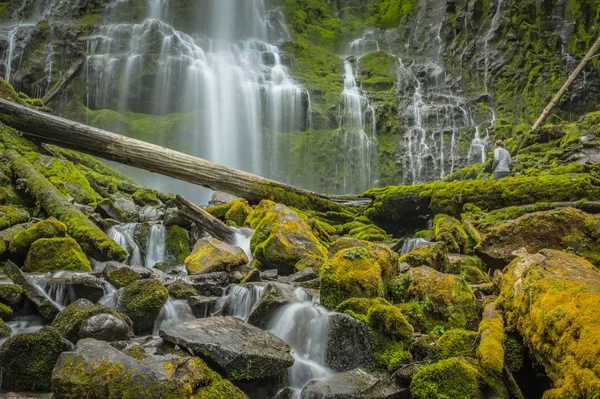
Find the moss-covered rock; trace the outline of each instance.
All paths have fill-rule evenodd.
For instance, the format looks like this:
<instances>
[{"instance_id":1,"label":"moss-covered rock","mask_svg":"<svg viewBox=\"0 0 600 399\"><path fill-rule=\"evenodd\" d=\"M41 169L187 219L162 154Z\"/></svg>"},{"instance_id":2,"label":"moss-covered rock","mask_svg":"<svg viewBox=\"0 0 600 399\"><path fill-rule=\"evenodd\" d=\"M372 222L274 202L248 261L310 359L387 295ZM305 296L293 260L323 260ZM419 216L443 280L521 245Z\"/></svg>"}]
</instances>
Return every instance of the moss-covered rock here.
<instances>
[{"instance_id":1,"label":"moss-covered rock","mask_svg":"<svg viewBox=\"0 0 600 399\"><path fill-rule=\"evenodd\" d=\"M86 299L79 299L58 314L52 323L52 327L56 329L63 337L76 344L81 337L80 331L86 322L93 317L102 314L112 315L127 324L132 334L133 323L128 317L113 310L98 304L94 304ZM124 339L124 337L117 337L117 339Z\"/></svg>"},{"instance_id":2,"label":"moss-covered rock","mask_svg":"<svg viewBox=\"0 0 600 399\"><path fill-rule=\"evenodd\" d=\"M3 322L5 321L0 320L0 339L4 339L9 337L11 335L11 331L12 332L10 327Z\"/></svg>"},{"instance_id":3,"label":"moss-covered rock","mask_svg":"<svg viewBox=\"0 0 600 399\"><path fill-rule=\"evenodd\" d=\"M19 306L22 302L23 293L23 289L20 285L14 284L0 284L0 302L10 306L15 307Z\"/></svg>"},{"instance_id":4,"label":"moss-covered rock","mask_svg":"<svg viewBox=\"0 0 600 399\"><path fill-rule=\"evenodd\" d=\"M19 391L37 391L46 392L50 390L52 370L61 353L72 349L72 344L66 340L54 329L50 327L45 327L37 332L20 334L10 337L0 348L0 360L3 366L3 374L2 385L4 389Z\"/></svg>"},{"instance_id":5,"label":"moss-covered rock","mask_svg":"<svg viewBox=\"0 0 600 399\"><path fill-rule=\"evenodd\" d=\"M483 399L484 396L481 390L482 386L482 379L477 367L467 360L459 358L449 358L427 366L417 371L412 380L410 386L411 395L415 399L447 399L451 398L472 399Z\"/></svg>"},{"instance_id":6,"label":"moss-covered rock","mask_svg":"<svg viewBox=\"0 0 600 399\"><path fill-rule=\"evenodd\" d=\"M427 319L425 323L428 329L439 325L456 328L475 328L477 321L477 306L474 294L467 282L455 275L440 273L429 267L417 267L410 270L393 281L391 294L395 303L413 303L422 309Z\"/></svg>"},{"instance_id":7,"label":"moss-covered rock","mask_svg":"<svg viewBox=\"0 0 600 399\"><path fill-rule=\"evenodd\" d=\"M568 251L575 253L589 260L598 266L600 265L600 225L592 216L574 208L564 208L527 214L511 222L506 223L493 228L483 237L481 242L475 247L476 252L489 264L495 266L504 266L516 257L511 253L521 248L526 248L528 252L533 253L545 248Z\"/></svg>"},{"instance_id":8,"label":"moss-covered rock","mask_svg":"<svg viewBox=\"0 0 600 399\"><path fill-rule=\"evenodd\" d=\"M600 334L600 318L596 304L600 299L600 272L588 261L575 255L554 250L545 249L534 255L529 255L523 252L505 269L503 286L497 304L504 313L508 327L517 329L534 360L544 366L546 372L553 382L553 388L545 393L544 397L549 399L587 397L594 397L600 389L600 346L597 341Z\"/></svg>"},{"instance_id":9,"label":"moss-covered rock","mask_svg":"<svg viewBox=\"0 0 600 399\"><path fill-rule=\"evenodd\" d=\"M30 220L30 216L28 212L22 209L16 208L18 207L0 205L0 230L3 230L12 226L22 223L24 223Z\"/></svg>"},{"instance_id":10,"label":"moss-covered rock","mask_svg":"<svg viewBox=\"0 0 600 399\"><path fill-rule=\"evenodd\" d=\"M248 216L245 222L250 228L256 229L260 223L275 206L276 204L275 202L268 200L262 200L252 211ZM209 209L214 209L213 207Z\"/></svg>"},{"instance_id":11,"label":"moss-covered rock","mask_svg":"<svg viewBox=\"0 0 600 399\"><path fill-rule=\"evenodd\" d=\"M160 281L156 280L144 280L137 281L125 287L119 299L118 310L128 316L134 322L134 331L137 335L151 332L156 318L167 301L168 297L168 291Z\"/></svg>"},{"instance_id":12,"label":"moss-covered rock","mask_svg":"<svg viewBox=\"0 0 600 399\"><path fill-rule=\"evenodd\" d=\"M170 296L176 299L186 300L193 296L197 296L199 294L192 284L188 283L184 281L178 280L169 285L167 288Z\"/></svg>"},{"instance_id":13,"label":"moss-covered rock","mask_svg":"<svg viewBox=\"0 0 600 399\"><path fill-rule=\"evenodd\" d=\"M468 236L463 227L461 222L454 218L443 214L439 214L435 216L433 223L433 229L435 240L446 244L449 252L456 253L467 253Z\"/></svg>"},{"instance_id":14,"label":"moss-covered rock","mask_svg":"<svg viewBox=\"0 0 600 399\"><path fill-rule=\"evenodd\" d=\"M12 317L13 313L14 313L12 308L5 304L1 303L0 304L0 320L10 320Z\"/></svg>"},{"instance_id":15,"label":"moss-covered rock","mask_svg":"<svg viewBox=\"0 0 600 399\"><path fill-rule=\"evenodd\" d=\"M473 331L469 331L462 329L454 329L444 333L435 344L435 358L438 360L442 360L455 357L466 357L475 358L477 347L478 334Z\"/></svg>"},{"instance_id":16,"label":"moss-covered rock","mask_svg":"<svg viewBox=\"0 0 600 399\"><path fill-rule=\"evenodd\" d=\"M67 229L64 224L54 219L50 218L42 221L30 228L20 232L14 237L10 244L9 249L11 253L23 256L25 256L33 243L39 239L44 238L66 237L67 233Z\"/></svg>"},{"instance_id":17,"label":"moss-covered rock","mask_svg":"<svg viewBox=\"0 0 600 399\"><path fill-rule=\"evenodd\" d=\"M450 265L448 269L458 274L470 284L479 284L488 283L491 281L489 276L483 271L483 264L480 258L471 256L455 254L448 254L449 265Z\"/></svg>"},{"instance_id":18,"label":"moss-covered rock","mask_svg":"<svg viewBox=\"0 0 600 399\"><path fill-rule=\"evenodd\" d=\"M78 243L73 239L69 237L63 238L43 238L34 242L31 246L24 264L23 271L30 272L78 271L87 272L92 271L90 262L81 249Z\"/></svg>"},{"instance_id":19,"label":"moss-covered rock","mask_svg":"<svg viewBox=\"0 0 600 399\"><path fill-rule=\"evenodd\" d=\"M443 242L435 242L433 243L424 243L420 244L414 249L407 254L400 258L400 263L406 263L413 267L428 266L442 272L455 273L459 272L458 268L455 269L452 264L449 263L448 256L448 250L446 244Z\"/></svg>"},{"instance_id":20,"label":"moss-covered rock","mask_svg":"<svg viewBox=\"0 0 600 399\"><path fill-rule=\"evenodd\" d=\"M139 190L134 193L131 197L134 202L139 206L143 207L148 205L153 206L160 206L161 202L160 201L152 190L144 189L146 190Z\"/></svg>"},{"instance_id":21,"label":"moss-covered rock","mask_svg":"<svg viewBox=\"0 0 600 399\"><path fill-rule=\"evenodd\" d=\"M248 257L241 248L227 244L217 239L211 237L202 239L197 242L191 255L184 260L189 274L200 274L225 271L229 272L234 267L246 265L249 261Z\"/></svg>"},{"instance_id":22,"label":"moss-covered rock","mask_svg":"<svg viewBox=\"0 0 600 399\"><path fill-rule=\"evenodd\" d=\"M504 322L502 316L496 311L494 301L496 297L490 297L485 301L482 320L479 326L478 333L481 339L477 352L477 357L482 368L490 375L501 376L504 369L504 359L505 355L504 350L505 335L504 330Z\"/></svg>"},{"instance_id":23,"label":"moss-covered rock","mask_svg":"<svg viewBox=\"0 0 600 399\"><path fill-rule=\"evenodd\" d=\"M321 269L327 257L327 250L318 240L304 220L288 207L278 204L270 208L270 203L263 201L248 218L253 220L260 209L268 209L256 229L251 241L251 250L259 268L270 269L278 269L281 275L288 275L300 270L311 267L317 271Z\"/></svg>"},{"instance_id":24,"label":"moss-covered rock","mask_svg":"<svg viewBox=\"0 0 600 399\"><path fill-rule=\"evenodd\" d=\"M191 254L190 243L190 238L187 230L179 225L174 224L167 227L166 235L165 250L166 256L174 258L176 263L180 264L184 263L185 259Z\"/></svg>"},{"instance_id":25,"label":"moss-covered rock","mask_svg":"<svg viewBox=\"0 0 600 399\"><path fill-rule=\"evenodd\" d=\"M399 271L398 256L388 248L380 245L373 244L368 247L353 247L340 250L321 272L321 300L323 305L334 308L349 298L372 298L384 296L386 288L386 282L397 275Z\"/></svg>"}]
</instances>

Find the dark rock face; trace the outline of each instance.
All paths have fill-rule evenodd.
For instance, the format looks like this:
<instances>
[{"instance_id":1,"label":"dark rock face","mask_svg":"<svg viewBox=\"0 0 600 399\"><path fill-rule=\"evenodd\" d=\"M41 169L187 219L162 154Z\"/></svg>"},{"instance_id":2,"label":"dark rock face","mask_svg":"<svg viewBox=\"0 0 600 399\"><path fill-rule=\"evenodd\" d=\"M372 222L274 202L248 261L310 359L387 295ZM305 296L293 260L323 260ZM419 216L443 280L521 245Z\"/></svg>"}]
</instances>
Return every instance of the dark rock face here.
<instances>
[{"instance_id":1,"label":"dark rock face","mask_svg":"<svg viewBox=\"0 0 600 399\"><path fill-rule=\"evenodd\" d=\"M248 317L247 322L262 329L267 329L270 320L277 310L284 306L296 301L294 295L294 288L286 284L268 283L265 288L265 292Z\"/></svg>"},{"instance_id":2,"label":"dark rock face","mask_svg":"<svg viewBox=\"0 0 600 399\"><path fill-rule=\"evenodd\" d=\"M387 376L368 372L363 369L357 369L343 373L321 380L312 381L302 390L301 399L408 399L408 389L395 387Z\"/></svg>"},{"instance_id":3,"label":"dark rock face","mask_svg":"<svg viewBox=\"0 0 600 399\"><path fill-rule=\"evenodd\" d=\"M213 273L201 274L190 276L190 280L200 295L207 296L221 296L225 287L229 284L229 274L226 272L215 272Z\"/></svg>"},{"instance_id":4,"label":"dark rock face","mask_svg":"<svg viewBox=\"0 0 600 399\"><path fill-rule=\"evenodd\" d=\"M91 338L103 341L112 341L127 340L131 338L132 332L131 327L123 320L111 314L100 314L91 317L82 325L79 334L79 339Z\"/></svg>"},{"instance_id":5,"label":"dark rock face","mask_svg":"<svg viewBox=\"0 0 600 399\"><path fill-rule=\"evenodd\" d=\"M327 365L334 370L342 372L361 367L368 368L375 364L366 326L363 322L352 317L347 314L335 313L329 317L330 327L328 337L326 359Z\"/></svg>"},{"instance_id":6,"label":"dark rock face","mask_svg":"<svg viewBox=\"0 0 600 399\"><path fill-rule=\"evenodd\" d=\"M290 353L290 347L278 338L266 332L233 317L214 317L185 322L160 331L160 336L166 340L185 348L206 358L218 364L232 380L252 380L280 376L286 373L288 368L293 364L293 359Z\"/></svg>"},{"instance_id":7,"label":"dark rock face","mask_svg":"<svg viewBox=\"0 0 600 399\"><path fill-rule=\"evenodd\" d=\"M198 318L210 317L212 314L219 299L219 297L192 296L188 299L188 303L192 309L194 316Z\"/></svg>"},{"instance_id":8,"label":"dark rock face","mask_svg":"<svg viewBox=\"0 0 600 399\"><path fill-rule=\"evenodd\" d=\"M28 334L18 334L6 340L0 349L0 362L3 366L3 374L2 387L9 390L36 391L49 391L51 384L51 375L55 364L62 352L72 350L73 345L65 339L52 327L45 327L37 332Z\"/></svg>"}]
</instances>

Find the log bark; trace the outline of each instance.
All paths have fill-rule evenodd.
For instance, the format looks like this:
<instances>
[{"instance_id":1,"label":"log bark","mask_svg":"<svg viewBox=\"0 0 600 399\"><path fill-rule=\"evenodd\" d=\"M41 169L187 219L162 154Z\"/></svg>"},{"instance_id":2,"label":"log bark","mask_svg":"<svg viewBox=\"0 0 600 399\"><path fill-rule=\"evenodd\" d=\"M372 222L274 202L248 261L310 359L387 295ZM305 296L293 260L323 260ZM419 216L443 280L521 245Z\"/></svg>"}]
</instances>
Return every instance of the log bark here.
<instances>
[{"instance_id":1,"label":"log bark","mask_svg":"<svg viewBox=\"0 0 600 399\"><path fill-rule=\"evenodd\" d=\"M587 64L593 57L600 48L600 36L590 49L586 55L581 61L578 66L565 83L546 107L539 118L534 124L531 129L531 131L535 130L541 126L547 117L558 102L583 70Z\"/></svg>"},{"instance_id":2,"label":"log bark","mask_svg":"<svg viewBox=\"0 0 600 399\"><path fill-rule=\"evenodd\" d=\"M268 199L293 207L323 211L340 211L344 206L332 201L328 197L311 192L189 155L72 121L44 113L0 99L0 121L30 136L35 137L44 142L54 144L168 176L219 191L224 191L256 203L264 199Z\"/></svg>"},{"instance_id":3,"label":"log bark","mask_svg":"<svg viewBox=\"0 0 600 399\"><path fill-rule=\"evenodd\" d=\"M176 202L180 211L183 215L213 236L227 243L232 243L235 232L228 226L201 208L197 206L186 198L180 195L176 195Z\"/></svg>"},{"instance_id":4,"label":"log bark","mask_svg":"<svg viewBox=\"0 0 600 399\"><path fill-rule=\"evenodd\" d=\"M14 152L9 152L7 157L10 162L10 167L15 176L24 181L28 192L36 200L49 216L52 216L64 223L70 236L78 242L86 254L97 260L104 261L108 260L123 261L127 256L127 252L111 239L78 209L63 195L23 157Z\"/></svg>"}]
</instances>

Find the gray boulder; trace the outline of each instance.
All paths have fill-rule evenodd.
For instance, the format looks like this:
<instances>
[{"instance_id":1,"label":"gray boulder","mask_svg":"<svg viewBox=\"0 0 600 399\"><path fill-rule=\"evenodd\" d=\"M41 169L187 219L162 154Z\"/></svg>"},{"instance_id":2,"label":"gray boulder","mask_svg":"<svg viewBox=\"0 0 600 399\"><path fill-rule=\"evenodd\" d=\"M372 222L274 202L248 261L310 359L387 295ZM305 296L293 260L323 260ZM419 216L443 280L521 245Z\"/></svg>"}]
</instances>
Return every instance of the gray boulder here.
<instances>
[{"instance_id":1,"label":"gray boulder","mask_svg":"<svg viewBox=\"0 0 600 399\"><path fill-rule=\"evenodd\" d=\"M210 317L215 310L219 297L192 296L188 299L188 303L190 306L195 317L199 318Z\"/></svg>"},{"instance_id":2,"label":"gray boulder","mask_svg":"<svg viewBox=\"0 0 600 399\"><path fill-rule=\"evenodd\" d=\"M361 367L366 368L371 368L375 363L369 339L367 328L364 322L356 319L345 313L334 313L329 318L329 330L326 355L326 361L328 366L333 369L341 372L350 370Z\"/></svg>"},{"instance_id":3,"label":"gray boulder","mask_svg":"<svg viewBox=\"0 0 600 399\"><path fill-rule=\"evenodd\" d=\"M159 335L168 341L201 355L220 366L232 380L251 380L278 377L285 374L294 361L290 353L290 347L283 341L269 333L244 322L234 317L213 317L194 320L172 326L160 331Z\"/></svg>"},{"instance_id":4,"label":"gray boulder","mask_svg":"<svg viewBox=\"0 0 600 399\"><path fill-rule=\"evenodd\" d=\"M224 288L229 285L230 278L228 272L217 272L213 273L201 274L189 276L189 279L201 296L220 296L223 294Z\"/></svg>"},{"instance_id":5,"label":"gray boulder","mask_svg":"<svg viewBox=\"0 0 600 399\"><path fill-rule=\"evenodd\" d=\"M170 208L165 211L163 222L164 226L178 225L185 228L190 228L192 223L180 212L178 208Z\"/></svg>"},{"instance_id":6,"label":"gray boulder","mask_svg":"<svg viewBox=\"0 0 600 399\"><path fill-rule=\"evenodd\" d=\"M132 334L132 329L130 325L122 319L112 314L105 314L107 313L93 316L86 320L79 330L79 339L91 338L103 341L112 341L127 340L131 338Z\"/></svg>"},{"instance_id":7,"label":"gray boulder","mask_svg":"<svg viewBox=\"0 0 600 399\"><path fill-rule=\"evenodd\" d=\"M294 295L294 288L288 284L268 283L260 300L249 315L247 322L261 329L267 329L271 317L283 306L296 302ZM252 285L252 283L248 283L247 285Z\"/></svg>"},{"instance_id":8,"label":"gray boulder","mask_svg":"<svg viewBox=\"0 0 600 399\"><path fill-rule=\"evenodd\" d=\"M301 399L408 399L408 389L395 387L387 375L375 373L371 373L361 368L342 373L320 380L314 380L308 383L301 392Z\"/></svg>"}]
</instances>

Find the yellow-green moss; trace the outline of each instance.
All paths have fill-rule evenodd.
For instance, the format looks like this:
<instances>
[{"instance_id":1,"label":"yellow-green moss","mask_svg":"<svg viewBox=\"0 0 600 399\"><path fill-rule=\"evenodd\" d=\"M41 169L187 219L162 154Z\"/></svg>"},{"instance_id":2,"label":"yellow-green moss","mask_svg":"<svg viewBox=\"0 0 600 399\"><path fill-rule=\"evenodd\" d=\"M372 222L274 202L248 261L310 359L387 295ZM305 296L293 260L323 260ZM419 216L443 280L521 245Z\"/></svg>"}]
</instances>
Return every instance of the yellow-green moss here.
<instances>
[{"instance_id":1,"label":"yellow-green moss","mask_svg":"<svg viewBox=\"0 0 600 399\"><path fill-rule=\"evenodd\" d=\"M241 248L230 245L211 237L198 241L192 254L185 259L186 268L189 274L193 274L229 271L233 268L238 266L242 266L248 263L248 257Z\"/></svg>"},{"instance_id":2,"label":"yellow-green moss","mask_svg":"<svg viewBox=\"0 0 600 399\"><path fill-rule=\"evenodd\" d=\"M13 312L12 308L5 304L1 303L0 304L0 319L5 320L9 320L12 318Z\"/></svg>"},{"instance_id":3,"label":"yellow-green moss","mask_svg":"<svg viewBox=\"0 0 600 399\"><path fill-rule=\"evenodd\" d=\"M476 367L468 361L460 358L449 358L427 366L417 371L412 380L410 386L410 390L411 394L414 399L481 399L484 397L481 391L482 383L480 374Z\"/></svg>"},{"instance_id":4,"label":"yellow-green moss","mask_svg":"<svg viewBox=\"0 0 600 399\"><path fill-rule=\"evenodd\" d=\"M165 248L166 254L174 257L178 263L182 264L191 253L189 232L184 228L177 225L171 225L167 227L166 235Z\"/></svg>"},{"instance_id":5,"label":"yellow-green moss","mask_svg":"<svg viewBox=\"0 0 600 399\"><path fill-rule=\"evenodd\" d=\"M47 219L38 223L34 226L18 233L10 243L9 250L14 254L26 255L33 243L38 239L45 238L66 237L67 229L64 224L54 219Z\"/></svg>"},{"instance_id":6,"label":"yellow-green moss","mask_svg":"<svg viewBox=\"0 0 600 399\"><path fill-rule=\"evenodd\" d=\"M483 318L479 326L478 333L481 339L477 352L477 357L483 369L489 374L501 376L504 368L504 343L505 339L504 328L504 322L500 314L497 313L493 301L489 300L484 305Z\"/></svg>"},{"instance_id":7,"label":"yellow-green moss","mask_svg":"<svg viewBox=\"0 0 600 399\"><path fill-rule=\"evenodd\" d=\"M145 189L143 190L139 190L133 193L131 197L136 204L140 206L157 206L161 205L161 203L152 190Z\"/></svg>"},{"instance_id":8,"label":"yellow-green moss","mask_svg":"<svg viewBox=\"0 0 600 399\"><path fill-rule=\"evenodd\" d=\"M420 245L407 254L400 258L400 263L407 263L413 267L428 266L442 272L454 272L458 273L459 269L452 268L453 265L449 263L448 256L448 252L446 244L442 242L438 242L434 243L429 243Z\"/></svg>"},{"instance_id":9,"label":"yellow-green moss","mask_svg":"<svg viewBox=\"0 0 600 399\"><path fill-rule=\"evenodd\" d=\"M226 223L231 225L238 226L243 226L247 218L252 211L249 207L245 201L242 200L232 201L231 206L224 216Z\"/></svg>"},{"instance_id":10,"label":"yellow-green moss","mask_svg":"<svg viewBox=\"0 0 600 399\"><path fill-rule=\"evenodd\" d=\"M0 339L8 338L11 334L11 328L7 325L1 320L0 321Z\"/></svg>"},{"instance_id":11,"label":"yellow-green moss","mask_svg":"<svg viewBox=\"0 0 600 399\"><path fill-rule=\"evenodd\" d=\"M456 219L447 215L439 214L435 216L433 223L433 229L435 240L446 243L449 252L454 253L466 253L467 250L468 236L461 223Z\"/></svg>"},{"instance_id":12,"label":"yellow-green moss","mask_svg":"<svg viewBox=\"0 0 600 399\"><path fill-rule=\"evenodd\" d=\"M127 267L120 267L106 272L106 277L107 281L117 288L122 288L127 286L131 284L140 279L139 274L133 270Z\"/></svg>"},{"instance_id":13,"label":"yellow-green moss","mask_svg":"<svg viewBox=\"0 0 600 399\"><path fill-rule=\"evenodd\" d=\"M0 284L0 302L1 302L10 306L17 306L21 303L22 299L23 289L20 285L14 284Z\"/></svg>"},{"instance_id":14,"label":"yellow-green moss","mask_svg":"<svg viewBox=\"0 0 600 399\"><path fill-rule=\"evenodd\" d=\"M12 226L29 221L30 217L29 213L26 211L15 207L9 206L4 206L0 205L0 230L3 230Z\"/></svg>"},{"instance_id":15,"label":"yellow-green moss","mask_svg":"<svg viewBox=\"0 0 600 399\"><path fill-rule=\"evenodd\" d=\"M168 296L168 291L159 280L141 280L133 283L124 288L120 300L119 310L131 318L134 324L134 330L136 334L143 334L151 331L155 321L163 306L167 302Z\"/></svg>"},{"instance_id":16,"label":"yellow-green moss","mask_svg":"<svg viewBox=\"0 0 600 399\"><path fill-rule=\"evenodd\" d=\"M90 272L92 271L90 262L81 249L81 248L75 240L69 237L62 238L43 238L36 241L32 244L28 253L23 267L23 271L28 272L50 272L62 270L63 271L75 271Z\"/></svg>"},{"instance_id":17,"label":"yellow-green moss","mask_svg":"<svg viewBox=\"0 0 600 399\"><path fill-rule=\"evenodd\" d=\"M268 200L264 200L260 202L248 216L245 222L250 228L256 229L259 224L276 205L273 201ZM209 209L214 209L213 207ZM224 216L226 212L222 215Z\"/></svg>"},{"instance_id":18,"label":"yellow-green moss","mask_svg":"<svg viewBox=\"0 0 600 399\"><path fill-rule=\"evenodd\" d=\"M435 344L435 358L438 360L442 360L454 357L469 357L474 358L476 354L478 334L473 331L469 331L462 329L454 329L444 333Z\"/></svg>"},{"instance_id":19,"label":"yellow-green moss","mask_svg":"<svg viewBox=\"0 0 600 399\"><path fill-rule=\"evenodd\" d=\"M192 284L181 281L176 281L167 287L170 296L176 299L183 299L187 300L192 296L198 295L198 291L194 287Z\"/></svg>"}]
</instances>

